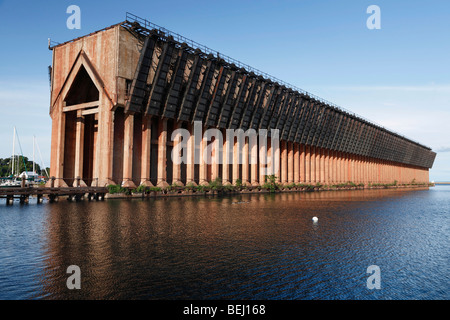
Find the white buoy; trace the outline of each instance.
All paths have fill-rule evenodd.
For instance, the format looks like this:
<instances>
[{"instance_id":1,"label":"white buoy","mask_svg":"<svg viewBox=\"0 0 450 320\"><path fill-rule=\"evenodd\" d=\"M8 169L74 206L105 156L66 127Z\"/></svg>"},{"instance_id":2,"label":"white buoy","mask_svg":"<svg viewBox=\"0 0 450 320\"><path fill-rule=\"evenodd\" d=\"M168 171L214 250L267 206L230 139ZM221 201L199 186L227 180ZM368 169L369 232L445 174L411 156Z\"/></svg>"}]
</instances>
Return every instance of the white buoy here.
<instances>
[{"instance_id":1,"label":"white buoy","mask_svg":"<svg viewBox=\"0 0 450 320\"><path fill-rule=\"evenodd\" d=\"M314 223L317 223L318 221L318 217L313 217L312 219Z\"/></svg>"}]
</instances>

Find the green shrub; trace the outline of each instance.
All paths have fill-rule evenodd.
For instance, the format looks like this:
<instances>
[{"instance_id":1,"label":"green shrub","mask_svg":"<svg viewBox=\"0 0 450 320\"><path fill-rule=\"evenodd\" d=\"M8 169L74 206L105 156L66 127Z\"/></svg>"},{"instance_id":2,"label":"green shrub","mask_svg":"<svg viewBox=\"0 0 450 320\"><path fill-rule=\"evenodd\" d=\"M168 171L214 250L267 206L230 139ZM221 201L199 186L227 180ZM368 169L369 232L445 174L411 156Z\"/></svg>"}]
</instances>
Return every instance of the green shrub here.
<instances>
[{"instance_id":1,"label":"green shrub","mask_svg":"<svg viewBox=\"0 0 450 320\"><path fill-rule=\"evenodd\" d=\"M108 188L108 192L111 194L124 193L129 194L129 189L121 187L120 185L108 185L107 188Z\"/></svg>"},{"instance_id":2,"label":"green shrub","mask_svg":"<svg viewBox=\"0 0 450 320\"><path fill-rule=\"evenodd\" d=\"M265 176L265 182L261 187L271 192L274 192L280 188L280 185L275 181L277 181L277 177L274 175L269 175Z\"/></svg>"}]
</instances>

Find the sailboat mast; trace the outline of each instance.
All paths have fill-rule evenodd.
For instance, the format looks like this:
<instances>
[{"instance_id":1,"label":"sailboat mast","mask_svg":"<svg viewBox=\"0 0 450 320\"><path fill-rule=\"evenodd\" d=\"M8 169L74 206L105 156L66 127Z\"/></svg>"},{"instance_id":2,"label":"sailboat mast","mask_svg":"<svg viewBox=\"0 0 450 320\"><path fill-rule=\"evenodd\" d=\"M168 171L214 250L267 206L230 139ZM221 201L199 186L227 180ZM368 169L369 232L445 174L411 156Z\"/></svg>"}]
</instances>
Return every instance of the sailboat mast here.
<instances>
[{"instance_id":1,"label":"sailboat mast","mask_svg":"<svg viewBox=\"0 0 450 320\"><path fill-rule=\"evenodd\" d=\"M33 134L33 173L35 173L36 172L35 167L35 137Z\"/></svg>"},{"instance_id":2,"label":"sailboat mast","mask_svg":"<svg viewBox=\"0 0 450 320\"><path fill-rule=\"evenodd\" d=\"M16 127L14 127L13 141L13 145L12 160L12 175L14 178L15 166L15 141L16 131Z\"/></svg>"}]
</instances>

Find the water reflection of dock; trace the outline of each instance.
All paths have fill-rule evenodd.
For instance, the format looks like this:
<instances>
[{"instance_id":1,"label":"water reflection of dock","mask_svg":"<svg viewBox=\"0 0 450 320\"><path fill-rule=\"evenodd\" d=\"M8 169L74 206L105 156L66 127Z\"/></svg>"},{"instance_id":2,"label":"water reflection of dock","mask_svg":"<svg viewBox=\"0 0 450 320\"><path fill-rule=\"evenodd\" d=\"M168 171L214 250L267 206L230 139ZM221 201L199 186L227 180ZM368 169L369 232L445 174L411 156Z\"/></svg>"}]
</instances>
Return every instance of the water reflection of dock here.
<instances>
[{"instance_id":1,"label":"water reflection of dock","mask_svg":"<svg viewBox=\"0 0 450 320\"><path fill-rule=\"evenodd\" d=\"M42 203L43 198L47 196L50 202L58 201L59 197L66 197L70 201L78 201L84 198L91 200L103 200L105 195L108 191L106 187L60 187L56 188L46 187L9 187L4 188L0 188L0 198L6 198L7 205L13 204L15 198L19 198L21 204L28 203L30 197L32 196L36 197L38 203Z\"/></svg>"}]
</instances>

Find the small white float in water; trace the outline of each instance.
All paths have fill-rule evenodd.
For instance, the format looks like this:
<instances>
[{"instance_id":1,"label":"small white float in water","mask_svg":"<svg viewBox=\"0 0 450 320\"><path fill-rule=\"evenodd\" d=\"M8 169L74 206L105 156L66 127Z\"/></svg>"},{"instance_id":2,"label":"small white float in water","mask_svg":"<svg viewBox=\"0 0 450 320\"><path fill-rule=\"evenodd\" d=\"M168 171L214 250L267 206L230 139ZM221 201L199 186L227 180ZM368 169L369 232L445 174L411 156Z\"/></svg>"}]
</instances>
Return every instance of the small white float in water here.
<instances>
[{"instance_id":1,"label":"small white float in water","mask_svg":"<svg viewBox=\"0 0 450 320\"><path fill-rule=\"evenodd\" d=\"M317 223L318 221L318 217L313 217L312 219L314 223Z\"/></svg>"}]
</instances>

